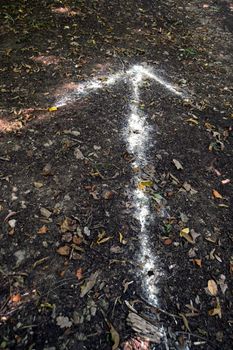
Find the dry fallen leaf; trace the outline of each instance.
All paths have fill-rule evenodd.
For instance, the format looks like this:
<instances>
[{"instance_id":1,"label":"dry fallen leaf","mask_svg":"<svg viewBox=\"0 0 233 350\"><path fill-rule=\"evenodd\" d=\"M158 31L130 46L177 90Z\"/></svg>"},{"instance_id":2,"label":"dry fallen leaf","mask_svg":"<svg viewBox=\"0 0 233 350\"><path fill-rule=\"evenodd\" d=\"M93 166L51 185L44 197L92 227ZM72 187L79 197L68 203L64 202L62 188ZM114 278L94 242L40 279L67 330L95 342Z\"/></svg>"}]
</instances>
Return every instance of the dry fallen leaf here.
<instances>
[{"instance_id":1,"label":"dry fallen leaf","mask_svg":"<svg viewBox=\"0 0 233 350\"><path fill-rule=\"evenodd\" d=\"M168 238L163 241L164 245L171 245L173 241L169 238Z\"/></svg>"},{"instance_id":2,"label":"dry fallen leaf","mask_svg":"<svg viewBox=\"0 0 233 350\"><path fill-rule=\"evenodd\" d=\"M75 158L79 160L83 160L85 158L82 152L79 148L75 148L74 153Z\"/></svg>"},{"instance_id":3,"label":"dry fallen leaf","mask_svg":"<svg viewBox=\"0 0 233 350\"><path fill-rule=\"evenodd\" d=\"M153 186L153 182L149 180L145 181L140 181L137 186L139 190L143 190L141 191L145 190L148 186L149 188Z\"/></svg>"},{"instance_id":4,"label":"dry fallen leaf","mask_svg":"<svg viewBox=\"0 0 233 350\"><path fill-rule=\"evenodd\" d=\"M182 164L178 161L178 160L174 159L172 160L175 166L178 170L182 170L183 168Z\"/></svg>"},{"instance_id":5,"label":"dry fallen leaf","mask_svg":"<svg viewBox=\"0 0 233 350\"><path fill-rule=\"evenodd\" d=\"M52 176L53 174L53 172L52 167L50 163L49 163L45 165L42 170L42 175L45 176Z\"/></svg>"},{"instance_id":6,"label":"dry fallen leaf","mask_svg":"<svg viewBox=\"0 0 233 350\"><path fill-rule=\"evenodd\" d=\"M72 322L70 321L68 317L64 316L58 316L56 319L56 321L57 325L61 328L70 328L72 326Z\"/></svg>"},{"instance_id":7,"label":"dry fallen leaf","mask_svg":"<svg viewBox=\"0 0 233 350\"><path fill-rule=\"evenodd\" d=\"M48 227L44 225L36 232L39 234L44 234L48 232Z\"/></svg>"},{"instance_id":8,"label":"dry fallen leaf","mask_svg":"<svg viewBox=\"0 0 233 350\"><path fill-rule=\"evenodd\" d=\"M110 331L112 340L114 344L113 343L112 350L114 350L118 349L119 344L120 342L120 338L119 334L113 326L114 325L110 324Z\"/></svg>"},{"instance_id":9,"label":"dry fallen leaf","mask_svg":"<svg viewBox=\"0 0 233 350\"><path fill-rule=\"evenodd\" d=\"M94 272L96 273L92 273L88 280L84 283L85 284L81 286L81 290L80 297L83 298L94 286L96 282L97 278L99 274L99 271Z\"/></svg>"},{"instance_id":10,"label":"dry fallen leaf","mask_svg":"<svg viewBox=\"0 0 233 350\"><path fill-rule=\"evenodd\" d=\"M106 232L104 230L100 230L102 231L98 233L98 238L96 243L98 244L102 244L110 240L111 238L112 240L112 236L106 236Z\"/></svg>"},{"instance_id":11,"label":"dry fallen leaf","mask_svg":"<svg viewBox=\"0 0 233 350\"><path fill-rule=\"evenodd\" d=\"M223 198L221 194L216 190L215 189L212 191L214 198L221 199Z\"/></svg>"},{"instance_id":12,"label":"dry fallen leaf","mask_svg":"<svg viewBox=\"0 0 233 350\"><path fill-rule=\"evenodd\" d=\"M202 267L202 260L200 259L193 259L194 264L200 267Z\"/></svg>"},{"instance_id":13,"label":"dry fallen leaf","mask_svg":"<svg viewBox=\"0 0 233 350\"><path fill-rule=\"evenodd\" d=\"M189 118L188 120L187 118L187 122L192 123L190 124L198 125L199 124L198 120L197 120L193 118Z\"/></svg>"},{"instance_id":14,"label":"dry fallen leaf","mask_svg":"<svg viewBox=\"0 0 233 350\"><path fill-rule=\"evenodd\" d=\"M220 319L222 316L221 306L218 297L217 299L217 303L216 307L210 310L209 310L208 314L210 315L208 316L219 316Z\"/></svg>"},{"instance_id":15,"label":"dry fallen leaf","mask_svg":"<svg viewBox=\"0 0 233 350\"><path fill-rule=\"evenodd\" d=\"M216 296L218 292L218 288L216 282L213 280L209 280L208 283L208 291L209 291L211 295Z\"/></svg>"},{"instance_id":16,"label":"dry fallen leaf","mask_svg":"<svg viewBox=\"0 0 233 350\"><path fill-rule=\"evenodd\" d=\"M83 241L84 240L80 237L76 235L74 235L73 238L73 243L77 245L80 245Z\"/></svg>"},{"instance_id":17,"label":"dry fallen leaf","mask_svg":"<svg viewBox=\"0 0 233 350\"><path fill-rule=\"evenodd\" d=\"M48 219L52 214L52 212L47 209L42 207L43 208L40 208L41 215Z\"/></svg>"},{"instance_id":18,"label":"dry fallen leaf","mask_svg":"<svg viewBox=\"0 0 233 350\"><path fill-rule=\"evenodd\" d=\"M193 244L195 243L190 234L190 229L188 228L183 228L180 232L180 237L182 237L186 239L189 243Z\"/></svg>"},{"instance_id":19,"label":"dry fallen leaf","mask_svg":"<svg viewBox=\"0 0 233 350\"><path fill-rule=\"evenodd\" d=\"M74 220L73 220L69 218L67 216L61 224L60 227L62 233L64 233L68 231L73 231L75 230L77 226Z\"/></svg>"},{"instance_id":20,"label":"dry fallen leaf","mask_svg":"<svg viewBox=\"0 0 233 350\"><path fill-rule=\"evenodd\" d=\"M21 301L21 299L22 299L20 294L18 293L19 294L15 294L10 297L10 301L14 302L12 303L17 303Z\"/></svg>"},{"instance_id":21,"label":"dry fallen leaf","mask_svg":"<svg viewBox=\"0 0 233 350\"><path fill-rule=\"evenodd\" d=\"M58 110L58 107L54 106L50 107L48 109L49 112L53 112Z\"/></svg>"},{"instance_id":22,"label":"dry fallen leaf","mask_svg":"<svg viewBox=\"0 0 233 350\"><path fill-rule=\"evenodd\" d=\"M184 314L183 313L179 313L179 316L181 316L185 327L187 331L191 332L189 331L191 331L189 325L188 321Z\"/></svg>"},{"instance_id":23,"label":"dry fallen leaf","mask_svg":"<svg viewBox=\"0 0 233 350\"><path fill-rule=\"evenodd\" d=\"M75 274L78 280L81 280L83 277L83 272L82 268L78 268L80 269L77 269L76 274Z\"/></svg>"},{"instance_id":24,"label":"dry fallen leaf","mask_svg":"<svg viewBox=\"0 0 233 350\"><path fill-rule=\"evenodd\" d=\"M65 245L63 246L62 246L57 249L57 253L60 255L65 256L69 256L71 248L69 246Z\"/></svg>"},{"instance_id":25,"label":"dry fallen leaf","mask_svg":"<svg viewBox=\"0 0 233 350\"><path fill-rule=\"evenodd\" d=\"M104 196L102 197L106 200L112 199L113 198L115 193L112 191L104 191L102 196Z\"/></svg>"},{"instance_id":26,"label":"dry fallen leaf","mask_svg":"<svg viewBox=\"0 0 233 350\"><path fill-rule=\"evenodd\" d=\"M99 239L97 240L97 244L101 244L105 243L111 239L113 238L110 236L106 237L103 237L105 238Z\"/></svg>"},{"instance_id":27,"label":"dry fallen leaf","mask_svg":"<svg viewBox=\"0 0 233 350\"><path fill-rule=\"evenodd\" d=\"M34 182L34 187L38 189L41 189L39 188L43 187L43 183L41 182Z\"/></svg>"}]
</instances>

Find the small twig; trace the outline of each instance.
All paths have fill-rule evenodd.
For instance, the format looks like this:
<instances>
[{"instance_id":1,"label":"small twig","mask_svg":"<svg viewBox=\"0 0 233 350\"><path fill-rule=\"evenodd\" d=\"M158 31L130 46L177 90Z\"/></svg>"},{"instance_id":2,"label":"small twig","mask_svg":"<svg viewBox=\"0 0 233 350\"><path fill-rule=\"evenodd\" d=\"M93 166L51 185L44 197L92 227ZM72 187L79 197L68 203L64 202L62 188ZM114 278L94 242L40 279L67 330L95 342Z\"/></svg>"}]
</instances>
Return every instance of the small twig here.
<instances>
[{"instance_id":1,"label":"small twig","mask_svg":"<svg viewBox=\"0 0 233 350\"><path fill-rule=\"evenodd\" d=\"M49 256L48 256L46 257L45 257L41 259L38 260L34 263L32 268L34 269L39 265L40 265L45 262L45 261L49 259Z\"/></svg>"},{"instance_id":2,"label":"small twig","mask_svg":"<svg viewBox=\"0 0 233 350\"><path fill-rule=\"evenodd\" d=\"M155 309L155 310L163 313L174 318L182 319L182 317L181 316L170 313L165 310L162 309L158 307L153 305L148 301L140 295L138 295L139 298L149 306Z\"/></svg>"},{"instance_id":3,"label":"small twig","mask_svg":"<svg viewBox=\"0 0 233 350\"><path fill-rule=\"evenodd\" d=\"M194 333L182 331L176 331L175 334L179 335L179 334L192 336L200 339L204 341L209 343L210 344L214 347L214 346L213 342L212 342L205 337L199 335Z\"/></svg>"}]
</instances>

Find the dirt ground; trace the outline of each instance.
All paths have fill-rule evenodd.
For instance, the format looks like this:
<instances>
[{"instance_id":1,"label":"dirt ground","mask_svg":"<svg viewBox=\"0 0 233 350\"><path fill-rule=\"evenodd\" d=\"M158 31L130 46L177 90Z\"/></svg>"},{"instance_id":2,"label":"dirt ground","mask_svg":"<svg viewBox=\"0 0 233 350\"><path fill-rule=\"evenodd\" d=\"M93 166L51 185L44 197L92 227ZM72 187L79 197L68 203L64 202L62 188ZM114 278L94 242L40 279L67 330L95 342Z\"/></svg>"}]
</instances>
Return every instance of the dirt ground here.
<instances>
[{"instance_id":1,"label":"dirt ground","mask_svg":"<svg viewBox=\"0 0 233 350\"><path fill-rule=\"evenodd\" d=\"M233 263L232 249L233 229L232 205L233 169L232 121L233 87L232 83L233 61L233 5L232 1L181 1L127 0L123 1L89 0L32 0L6 1L2 0L0 14L0 186L0 349L91 349L121 349L128 350L171 349L230 350L232 346L232 285ZM139 279L137 259L140 243L138 221L133 217L130 190L133 186L131 160L122 133L127 118L129 89L124 81L89 94L55 110L49 110L63 95L75 90L80 82L90 81L95 76L102 82L109 75L120 71L124 72L134 64L149 65L164 78L186 93L188 98L184 99L171 95L154 81L147 81L143 89L140 106L155 131L147 155L150 163L142 170L145 180L154 184L147 190L151 200L151 208L154 218L150 237L151 249L157 257L160 276L157 282L159 303L155 307L145 297L143 282ZM164 335L154 340L157 327L163 327ZM137 331L131 314L138 316ZM166 215L160 216L161 210L166 210Z\"/></svg>"}]
</instances>

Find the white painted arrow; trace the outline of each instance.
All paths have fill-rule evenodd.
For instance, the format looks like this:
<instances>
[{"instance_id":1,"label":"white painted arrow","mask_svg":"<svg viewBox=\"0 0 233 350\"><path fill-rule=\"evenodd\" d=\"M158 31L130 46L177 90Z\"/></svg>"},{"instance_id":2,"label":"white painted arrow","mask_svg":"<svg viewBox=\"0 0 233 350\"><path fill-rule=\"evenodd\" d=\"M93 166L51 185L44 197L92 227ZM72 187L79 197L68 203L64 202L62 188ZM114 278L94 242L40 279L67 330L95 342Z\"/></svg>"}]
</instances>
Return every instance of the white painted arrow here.
<instances>
[{"instance_id":1,"label":"white painted arrow","mask_svg":"<svg viewBox=\"0 0 233 350\"><path fill-rule=\"evenodd\" d=\"M137 167L137 172L133 171L133 179L134 186L132 193L134 212L134 217L139 221L140 227L140 232L138 237L140 250L137 254L137 263L141 267L138 273L140 277L145 296L151 304L158 307L157 293L158 279L161 274L156 256L151 247L150 226L153 219L153 215L150 210L150 200L146 192L138 186L142 178L142 173L141 169L148 163L146 156L146 151L150 138L152 127L147 122L146 115L140 109L140 91L143 81L147 79L153 80L158 84L162 86L171 93L183 98L187 97L174 86L157 75L152 68L139 65L135 65L126 71L121 71L115 74L109 76L103 81L95 78L88 82L83 83L74 91L64 96L56 103L56 107L60 107L73 102L80 98L88 95L93 91L106 88L110 86L114 85L122 80L128 82L131 90L129 104L129 108L130 112L127 120L127 124L123 131L127 147L128 152L133 155L134 160L131 164L133 170ZM154 272L151 276L147 273L150 271Z\"/></svg>"}]
</instances>

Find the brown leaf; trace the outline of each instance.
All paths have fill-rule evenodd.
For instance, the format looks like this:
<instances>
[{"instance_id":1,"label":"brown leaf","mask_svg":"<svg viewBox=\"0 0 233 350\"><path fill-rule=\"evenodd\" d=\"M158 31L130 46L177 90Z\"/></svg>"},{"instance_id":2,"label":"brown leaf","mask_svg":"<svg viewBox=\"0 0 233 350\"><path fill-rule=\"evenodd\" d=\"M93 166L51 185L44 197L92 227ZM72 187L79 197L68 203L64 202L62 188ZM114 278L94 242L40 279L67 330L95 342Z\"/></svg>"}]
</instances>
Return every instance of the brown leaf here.
<instances>
[{"instance_id":1,"label":"brown leaf","mask_svg":"<svg viewBox=\"0 0 233 350\"><path fill-rule=\"evenodd\" d=\"M74 220L73 220L69 218L67 216L61 224L60 227L62 233L64 233L68 231L73 231L75 230L77 226Z\"/></svg>"},{"instance_id":2,"label":"brown leaf","mask_svg":"<svg viewBox=\"0 0 233 350\"><path fill-rule=\"evenodd\" d=\"M36 232L39 234L46 234L48 231L48 227L44 225Z\"/></svg>"},{"instance_id":3,"label":"brown leaf","mask_svg":"<svg viewBox=\"0 0 233 350\"><path fill-rule=\"evenodd\" d=\"M20 302L22 298L20 294L19 293L17 294L11 295L10 300L11 301L14 303L16 303Z\"/></svg>"},{"instance_id":4,"label":"brown leaf","mask_svg":"<svg viewBox=\"0 0 233 350\"><path fill-rule=\"evenodd\" d=\"M99 271L94 272L96 273L92 273L88 280L86 281L84 285L81 286L81 290L80 297L83 298L94 286L96 282L97 278L99 274Z\"/></svg>"},{"instance_id":5,"label":"brown leaf","mask_svg":"<svg viewBox=\"0 0 233 350\"><path fill-rule=\"evenodd\" d=\"M221 199L223 198L221 194L216 190L214 189L212 192L212 193L214 197L214 198Z\"/></svg>"},{"instance_id":6,"label":"brown leaf","mask_svg":"<svg viewBox=\"0 0 233 350\"><path fill-rule=\"evenodd\" d=\"M63 246L62 246L57 249L57 253L63 256L69 256L70 252L70 250L71 250L69 246L65 245Z\"/></svg>"},{"instance_id":7,"label":"brown leaf","mask_svg":"<svg viewBox=\"0 0 233 350\"><path fill-rule=\"evenodd\" d=\"M208 314L211 316L219 316L219 318L222 318L222 314L221 307L218 297L217 299L217 303L216 307L210 310L209 310Z\"/></svg>"},{"instance_id":8,"label":"brown leaf","mask_svg":"<svg viewBox=\"0 0 233 350\"><path fill-rule=\"evenodd\" d=\"M182 237L186 239L189 243L193 244L195 243L193 239L190 234L190 230L187 226L187 228L183 228L180 232L180 237Z\"/></svg>"},{"instance_id":9,"label":"brown leaf","mask_svg":"<svg viewBox=\"0 0 233 350\"><path fill-rule=\"evenodd\" d=\"M52 168L51 164L47 163L49 164L46 164L42 170L42 175L45 176L52 176L53 174Z\"/></svg>"},{"instance_id":10,"label":"brown leaf","mask_svg":"<svg viewBox=\"0 0 233 350\"><path fill-rule=\"evenodd\" d=\"M166 239L163 241L164 245L171 245L173 241L169 238L167 239Z\"/></svg>"},{"instance_id":11,"label":"brown leaf","mask_svg":"<svg viewBox=\"0 0 233 350\"><path fill-rule=\"evenodd\" d=\"M83 278L83 272L82 268L78 268L80 269L77 269L76 274L77 279L80 280Z\"/></svg>"},{"instance_id":12,"label":"brown leaf","mask_svg":"<svg viewBox=\"0 0 233 350\"><path fill-rule=\"evenodd\" d=\"M202 267L202 260L200 259L193 259L194 264L200 267Z\"/></svg>"},{"instance_id":13,"label":"brown leaf","mask_svg":"<svg viewBox=\"0 0 233 350\"><path fill-rule=\"evenodd\" d=\"M80 237L76 235L74 235L73 238L73 243L77 245L80 245L82 243L83 239Z\"/></svg>"},{"instance_id":14,"label":"brown leaf","mask_svg":"<svg viewBox=\"0 0 233 350\"><path fill-rule=\"evenodd\" d=\"M108 200L113 198L114 196L114 192L112 191L104 191L103 195L102 195L105 200Z\"/></svg>"},{"instance_id":15,"label":"brown leaf","mask_svg":"<svg viewBox=\"0 0 233 350\"><path fill-rule=\"evenodd\" d=\"M218 292L218 288L216 282L213 280L209 280L208 283L208 291L209 291L211 295L216 296Z\"/></svg>"}]
</instances>

